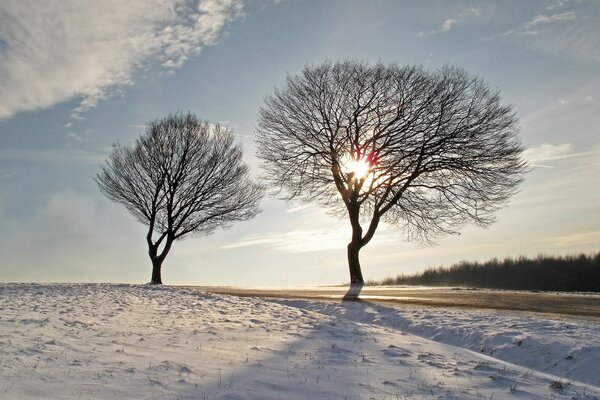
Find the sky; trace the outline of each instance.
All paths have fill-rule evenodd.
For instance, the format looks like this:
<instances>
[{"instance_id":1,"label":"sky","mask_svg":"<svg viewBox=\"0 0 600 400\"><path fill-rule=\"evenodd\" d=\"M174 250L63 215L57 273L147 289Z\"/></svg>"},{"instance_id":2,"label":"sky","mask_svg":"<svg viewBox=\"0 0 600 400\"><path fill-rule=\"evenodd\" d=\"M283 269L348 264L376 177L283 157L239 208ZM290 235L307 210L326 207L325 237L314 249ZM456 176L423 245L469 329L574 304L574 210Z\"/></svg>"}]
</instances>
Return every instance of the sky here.
<instances>
[{"instance_id":1,"label":"sky","mask_svg":"<svg viewBox=\"0 0 600 400\"><path fill-rule=\"evenodd\" d=\"M401 232L383 225L360 255L365 279L380 279L459 261L596 251L600 250L600 1L453 1L181 0L88 1L84 0L2 0L0 8L0 282L149 282L151 271L145 240L145 228L121 206L103 197L92 178L115 143L129 143L142 133L146 122L176 111L190 111L207 120L232 127L254 177L262 173L253 140L258 110L273 89L308 64L349 59L422 65L433 70L450 63L462 67L501 91L503 103L512 105L520 118L520 136L531 171L510 203L496 214L497 221L487 229L469 226L429 247L406 241ZM351 234L348 222L328 215L325 210L268 196L261 202L262 214L209 236L194 236L175 243L163 266L163 283L182 285L295 286L348 283L346 249Z\"/></svg>"}]
</instances>

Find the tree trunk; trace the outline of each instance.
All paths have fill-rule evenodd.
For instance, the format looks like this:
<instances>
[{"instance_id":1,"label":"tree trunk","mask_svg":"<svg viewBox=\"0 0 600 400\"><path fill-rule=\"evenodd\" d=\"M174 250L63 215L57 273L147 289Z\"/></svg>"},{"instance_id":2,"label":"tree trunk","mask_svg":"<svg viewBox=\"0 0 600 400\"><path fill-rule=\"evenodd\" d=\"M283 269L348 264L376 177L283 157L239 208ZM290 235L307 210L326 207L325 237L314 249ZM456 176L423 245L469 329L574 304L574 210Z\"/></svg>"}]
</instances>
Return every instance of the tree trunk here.
<instances>
[{"instance_id":1,"label":"tree trunk","mask_svg":"<svg viewBox=\"0 0 600 400\"><path fill-rule=\"evenodd\" d=\"M348 260L350 275L350 281L351 285L363 285L364 281L361 269L359 258L359 252L361 248L361 245L353 240L349 243L347 248Z\"/></svg>"},{"instance_id":2,"label":"tree trunk","mask_svg":"<svg viewBox=\"0 0 600 400\"><path fill-rule=\"evenodd\" d=\"M154 257L152 260L152 267L153 265L152 273L151 284L162 284L161 273L162 260L160 260L160 257Z\"/></svg>"},{"instance_id":3,"label":"tree trunk","mask_svg":"<svg viewBox=\"0 0 600 400\"><path fill-rule=\"evenodd\" d=\"M162 284L161 271L162 264L168 253L174 240L172 235L168 235L166 239L164 247L161 253L158 254L159 247L161 240L159 240L156 244L152 242L151 233L153 232L149 232L147 237L148 247L148 254L152 262L153 267L152 272L151 284Z\"/></svg>"},{"instance_id":4,"label":"tree trunk","mask_svg":"<svg viewBox=\"0 0 600 400\"><path fill-rule=\"evenodd\" d=\"M354 203L348 208L350 221L352 228L352 237L347 249L351 285L363 285L364 281L360 265L359 256L360 249L364 246L362 237L363 231L359 220L360 206Z\"/></svg>"}]
</instances>

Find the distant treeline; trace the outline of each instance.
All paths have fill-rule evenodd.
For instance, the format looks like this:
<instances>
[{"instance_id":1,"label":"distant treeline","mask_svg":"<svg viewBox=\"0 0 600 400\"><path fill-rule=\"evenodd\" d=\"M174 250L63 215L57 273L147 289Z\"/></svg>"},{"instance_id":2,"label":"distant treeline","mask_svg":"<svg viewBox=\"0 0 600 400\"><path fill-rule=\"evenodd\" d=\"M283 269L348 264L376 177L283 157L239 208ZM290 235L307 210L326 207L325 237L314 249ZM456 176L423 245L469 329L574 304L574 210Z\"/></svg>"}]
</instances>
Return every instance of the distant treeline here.
<instances>
[{"instance_id":1,"label":"distant treeline","mask_svg":"<svg viewBox=\"0 0 600 400\"><path fill-rule=\"evenodd\" d=\"M474 262L464 261L454 264L449 267L434 267L413 275L400 275L394 278L390 277L378 282L367 282L367 285L414 285L437 286L460 286L486 288L520 290L600 292L600 252L594 255L584 255L552 256L540 255L534 258L520 257L515 259L509 258L502 260L494 259L484 262Z\"/></svg>"}]
</instances>

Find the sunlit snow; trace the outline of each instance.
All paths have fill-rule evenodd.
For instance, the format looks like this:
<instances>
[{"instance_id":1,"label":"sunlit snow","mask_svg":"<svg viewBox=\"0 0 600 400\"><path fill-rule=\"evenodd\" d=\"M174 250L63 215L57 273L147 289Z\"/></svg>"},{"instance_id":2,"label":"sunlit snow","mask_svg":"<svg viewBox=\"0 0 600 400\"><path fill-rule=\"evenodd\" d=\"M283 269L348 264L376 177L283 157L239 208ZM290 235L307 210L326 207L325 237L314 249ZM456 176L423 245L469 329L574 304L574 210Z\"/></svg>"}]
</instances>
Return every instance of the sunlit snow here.
<instances>
[{"instance_id":1,"label":"sunlit snow","mask_svg":"<svg viewBox=\"0 0 600 400\"><path fill-rule=\"evenodd\" d=\"M449 310L411 306L392 308L367 303L246 298L203 293L195 288L119 285L64 284L0 284L0 399L118 399L133 398L156 399L308 399L597 399L600 395L598 370L600 351L600 326L593 320L503 314L489 311ZM555 363L561 367L548 368Z\"/></svg>"}]
</instances>

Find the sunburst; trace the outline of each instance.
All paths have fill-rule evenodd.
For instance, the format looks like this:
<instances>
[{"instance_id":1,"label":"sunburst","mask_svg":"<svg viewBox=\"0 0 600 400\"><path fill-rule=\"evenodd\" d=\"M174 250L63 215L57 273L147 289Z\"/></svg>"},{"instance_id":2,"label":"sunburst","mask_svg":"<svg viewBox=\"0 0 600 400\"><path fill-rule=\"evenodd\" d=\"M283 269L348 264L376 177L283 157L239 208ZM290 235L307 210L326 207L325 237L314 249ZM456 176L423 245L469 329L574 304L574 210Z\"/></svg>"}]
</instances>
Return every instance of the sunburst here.
<instances>
[{"instance_id":1,"label":"sunburst","mask_svg":"<svg viewBox=\"0 0 600 400\"><path fill-rule=\"evenodd\" d=\"M352 159L345 163L345 168L347 173L352 175L356 180L360 180L366 178L371 172L371 166L369 162L363 159L356 160Z\"/></svg>"}]
</instances>

